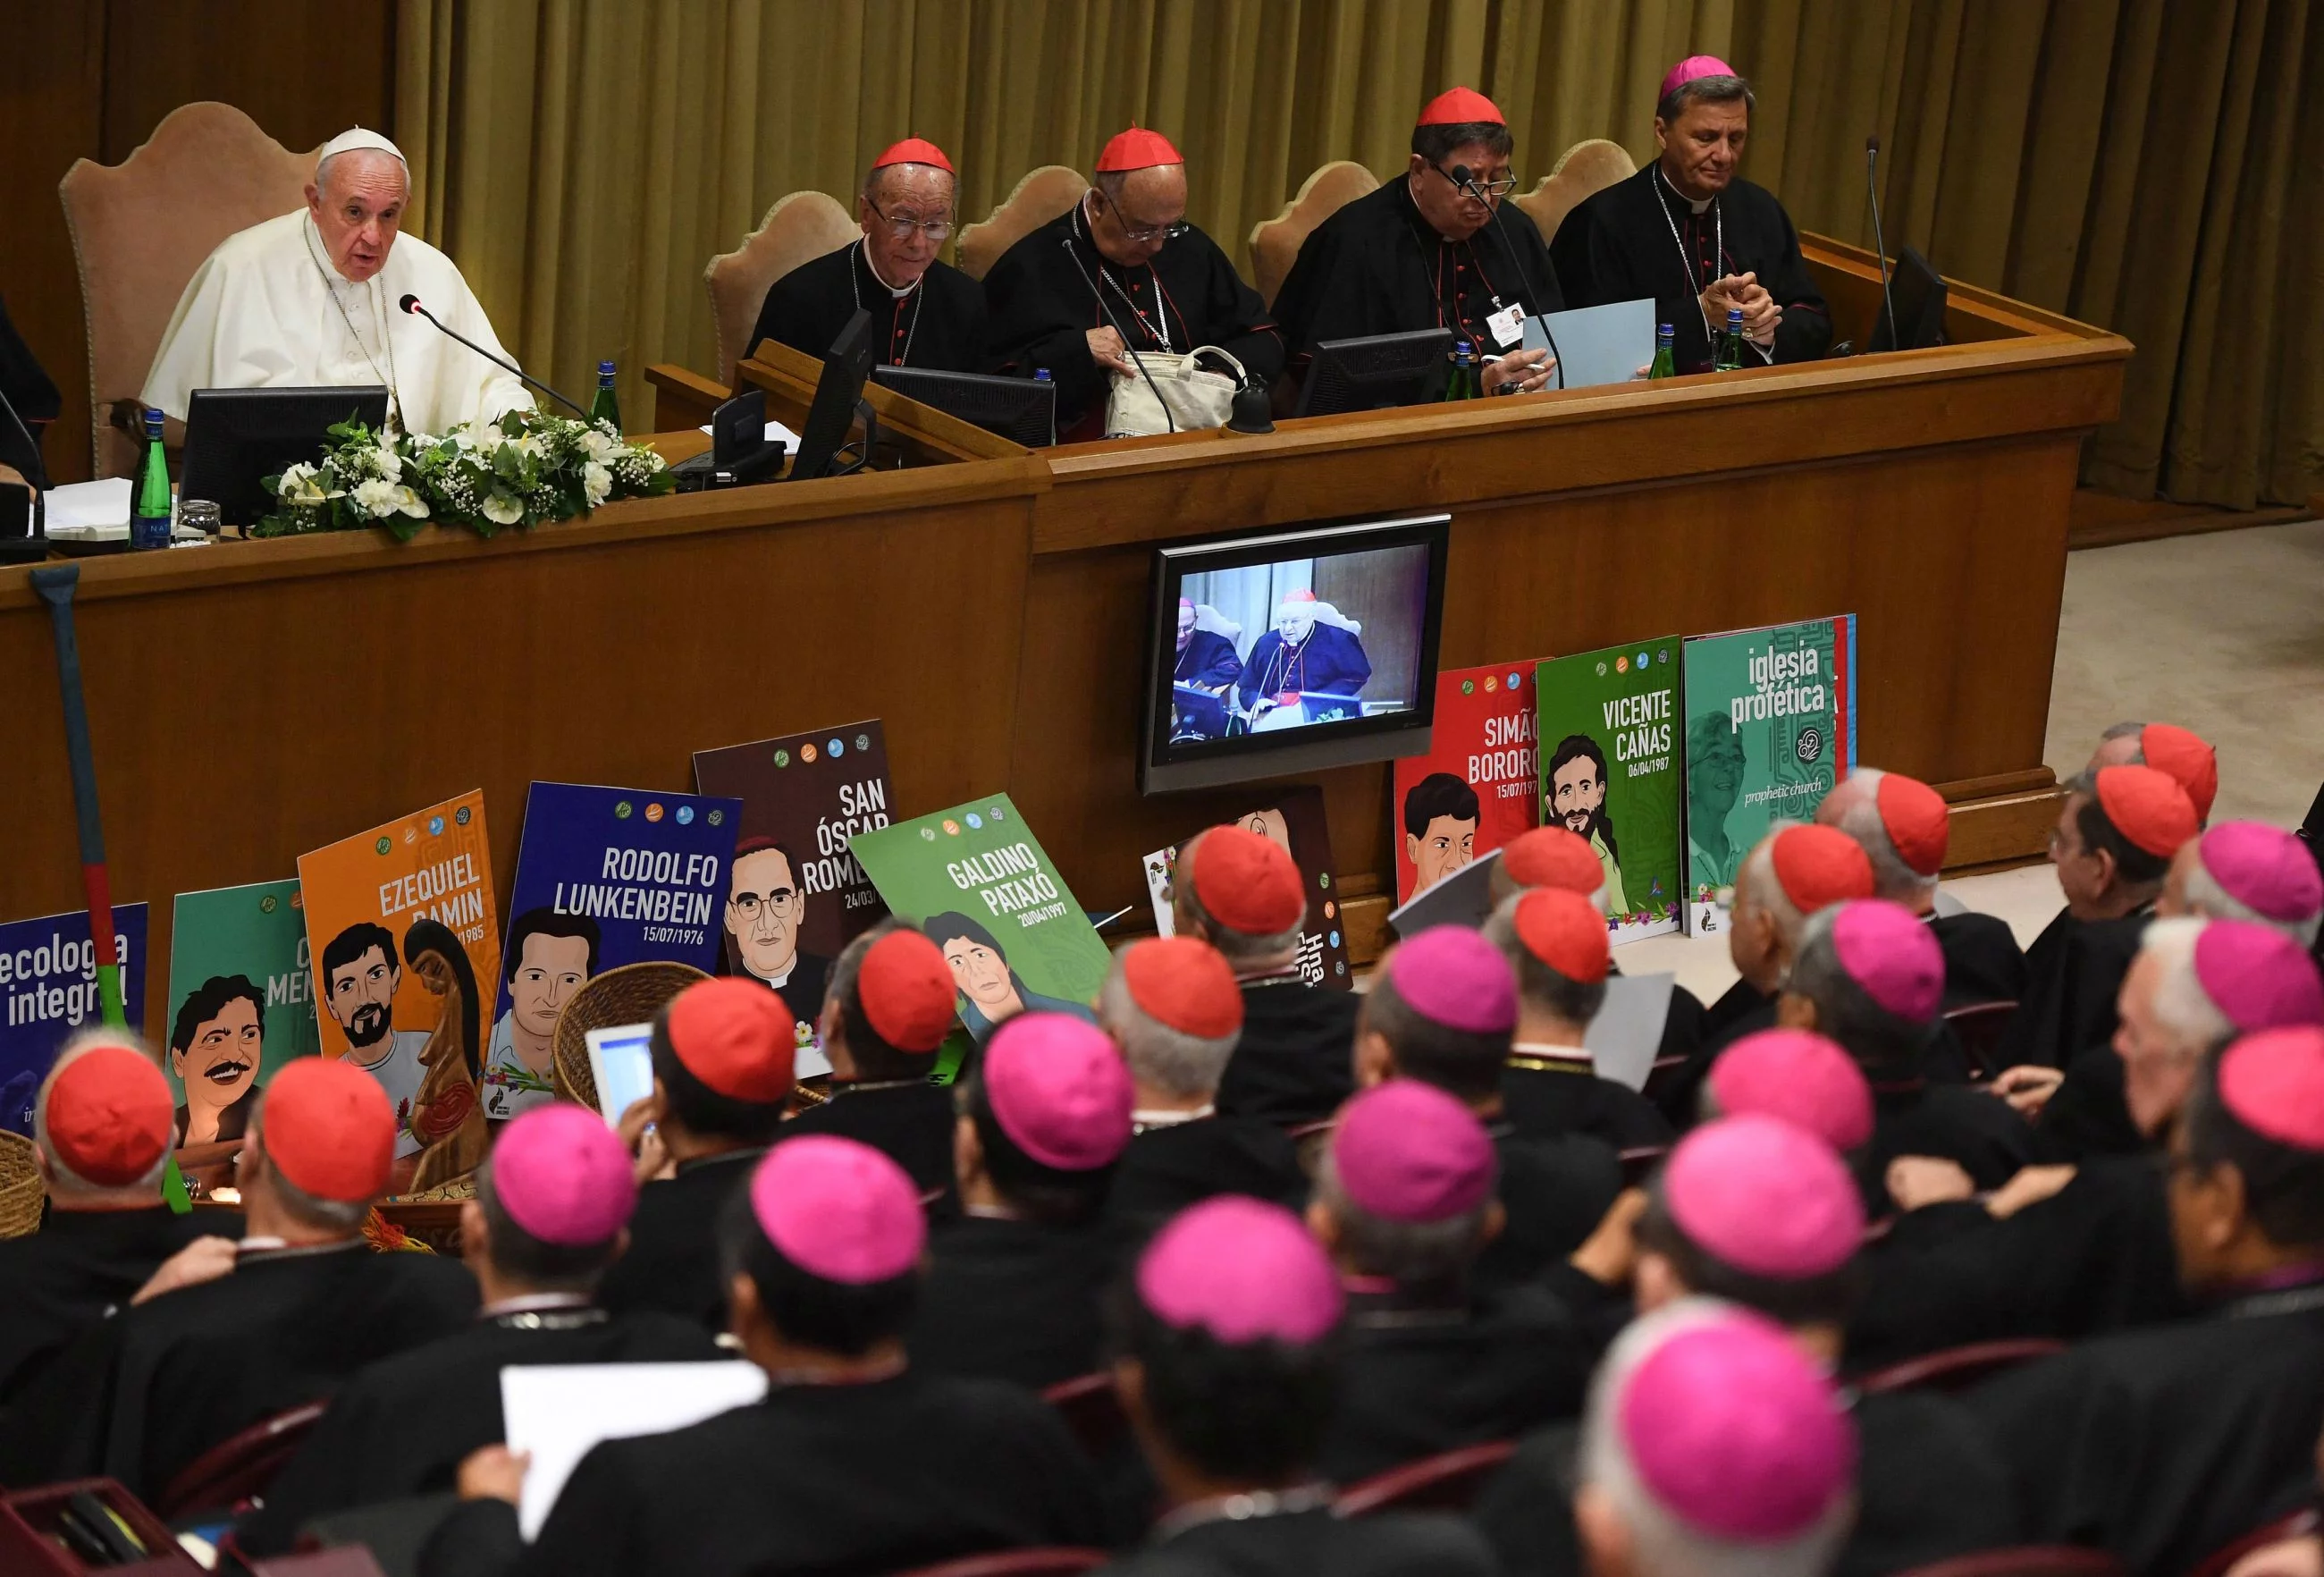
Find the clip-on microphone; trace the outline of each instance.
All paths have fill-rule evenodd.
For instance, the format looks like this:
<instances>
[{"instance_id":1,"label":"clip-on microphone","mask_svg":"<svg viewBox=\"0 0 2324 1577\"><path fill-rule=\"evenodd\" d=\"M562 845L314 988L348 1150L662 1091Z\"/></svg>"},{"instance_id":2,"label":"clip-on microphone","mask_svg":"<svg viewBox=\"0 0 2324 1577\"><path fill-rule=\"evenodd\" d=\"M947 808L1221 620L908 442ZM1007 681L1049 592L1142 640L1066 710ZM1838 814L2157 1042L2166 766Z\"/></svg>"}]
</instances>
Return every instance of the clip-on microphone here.
<instances>
[{"instance_id":1,"label":"clip-on microphone","mask_svg":"<svg viewBox=\"0 0 2324 1577\"><path fill-rule=\"evenodd\" d=\"M441 323L421 303L416 294L407 292L400 299L399 307L403 312L422 318L446 335L530 385L550 395L580 415L585 421L590 419L586 409L546 383L525 373L514 364L491 352Z\"/></svg>"}]
</instances>

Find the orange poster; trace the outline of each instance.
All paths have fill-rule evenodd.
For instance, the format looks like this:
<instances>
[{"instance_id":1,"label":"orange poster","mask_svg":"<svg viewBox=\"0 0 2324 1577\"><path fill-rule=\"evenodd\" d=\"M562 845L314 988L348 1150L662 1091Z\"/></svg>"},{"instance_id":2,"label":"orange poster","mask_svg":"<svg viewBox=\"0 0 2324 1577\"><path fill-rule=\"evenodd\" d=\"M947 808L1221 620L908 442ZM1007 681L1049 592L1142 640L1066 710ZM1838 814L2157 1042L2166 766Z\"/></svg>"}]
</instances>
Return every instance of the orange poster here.
<instances>
[{"instance_id":1,"label":"orange poster","mask_svg":"<svg viewBox=\"0 0 2324 1577\"><path fill-rule=\"evenodd\" d=\"M397 1111L398 1128L397 1192L421 1192L467 1175L484 1153L489 1139L479 1091L487 1012L499 982L499 933L483 798L480 788L303 855L299 861L323 1056L337 1056L378 1077Z\"/></svg>"}]
</instances>

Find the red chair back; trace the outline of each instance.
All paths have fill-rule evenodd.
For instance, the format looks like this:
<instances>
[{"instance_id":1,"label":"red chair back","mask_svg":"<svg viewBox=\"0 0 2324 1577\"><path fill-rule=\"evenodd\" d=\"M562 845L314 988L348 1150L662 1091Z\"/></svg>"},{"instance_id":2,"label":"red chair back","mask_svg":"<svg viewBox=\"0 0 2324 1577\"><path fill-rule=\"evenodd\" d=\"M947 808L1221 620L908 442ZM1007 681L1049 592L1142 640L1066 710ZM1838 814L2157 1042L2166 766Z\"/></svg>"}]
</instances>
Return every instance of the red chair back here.
<instances>
[{"instance_id":1,"label":"red chair back","mask_svg":"<svg viewBox=\"0 0 2324 1577\"><path fill-rule=\"evenodd\" d=\"M1102 1460L1126 1434L1129 1425L1110 1371L1102 1370L1055 1384L1043 1392L1044 1399L1061 1414L1078 1443L1093 1461Z\"/></svg>"},{"instance_id":2,"label":"red chair back","mask_svg":"<svg viewBox=\"0 0 2324 1577\"><path fill-rule=\"evenodd\" d=\"M1402 1465L1342 1489L1334 1503L1334 1514L1342 1518L1353 1518L1387 1511L1438 1510L1465 1513L1486 1481L1515 1454L1516 1442L1499 1441L1461 1448Z\"/></svg>"},{"instance_id":3,"label":"red chair back","mask_svg":"<svg viewBox=\"0 0 2324 1577\"><path fill-rule=\"evenodd\" d=\"M2109 1552L2070 1545L2026 1545L1980 1552L1926 1564L1898 1573L1896 1577L2127 1577L2126 1568Z\"/></svg>"},{"instance_id":4,"label":"red chair back","mask_svg":"<svg viewBox=\"0 0 2324 1577\"><path fill-rule=\"evenodd\" d=\"M2316 1533L2319 1521L2318 1510L2311 1507L2273 1521L2217 1550L2196 1567L2190 1577L2223 1577L2246 1555L2267 1545Z\"/></svg>"},{"instance_id":5,"label":"red chair back","mask_svg":"<svg viewBox=\"0 0 2324 1577\"><path fill-rule=\"evenodd\" d=\"M897 1577L1076 1577L1105 1564L1110 1556L1099 1549L1061 1546L1022 1549L968 1557L913 1569Z\"/></svg>"},{"instance_id":6,"label":"red chair back","mask_svg":"<svg viewBox=\"0 0 2324 1577\"><path fill-rule=\"evenodd\" d=\"M1999 1051L2000 1041L2018 1006L2015 1001L1971 1004L1949 1010L1942 1016L1962 1047L1974 1079L1987 1080L2001 1072Z\"/></svg>"},{"instance_id":7,"label":"red chair back","mask_svg":"<svg viewBox=\"0 0 2324 1577\"><path fill-rule=\"evenodd\" d=\"M234 1509L265 1489L275 1475L302 1444L324 1412L324 1403L315 1402L295 1407L254 1424L209 1450L177 1474L154 1507L163 1520L175 1522L198 1511Z\"/></svg>"},{"instance_id":8,"label":"red chair back","mask_svg":"<svg viewBox=\"0 0 2324 1577\"><path fill-rule=\"evenodd\" d=\"M1879 1394L1919 1388L1950 1392L1965 1389L1993 1375L2064 1350L2064 1342L2049 1338L2018 1338L1969 1344L1920 1356L1860 1376L1854 1384L1860 1394Z\"/></svg>"}]
</instances>

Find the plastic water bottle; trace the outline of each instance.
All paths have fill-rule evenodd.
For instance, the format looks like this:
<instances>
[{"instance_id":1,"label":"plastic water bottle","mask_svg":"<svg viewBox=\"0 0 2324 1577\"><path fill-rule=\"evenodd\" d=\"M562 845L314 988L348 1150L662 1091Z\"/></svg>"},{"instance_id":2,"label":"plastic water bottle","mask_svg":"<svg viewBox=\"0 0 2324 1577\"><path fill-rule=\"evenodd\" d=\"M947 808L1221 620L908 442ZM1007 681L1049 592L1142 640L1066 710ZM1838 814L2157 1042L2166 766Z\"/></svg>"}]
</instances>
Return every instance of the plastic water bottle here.
<instances>
[{"instance_id":1,"label":"plastic water bottle","mask_svg":"<svg viewBox=\"0 0 2324 1577\"><path fill-rule=\"evenodd\" d=\"M1471 342L1464 339L1457 342L1451 355L1452 368L1443 399L1447 402L1478 398L1480 393Z\"/></svg>"},{"instance_id":2,"label":"plastic water bottle","mask_svg":"<svg viewBox=\"0 0 2324 1577\"><path fill-rule=\"evenodd\" d=\"M592 422L604 421L611 423L616 432L622 430L614 386L615 363L611 360L601 360L598 364L598 387L591 405L589 415Z\"/></svg>"},{"instance_id":3,"label":"plastic water bottle","mask_svg":"<svg viewBox=\"0 0 2324 1577\"><path fill-rule=\"evenodd\" d=\"M1648 372L1648 378L1652 380L1668 378L1676 375L1674 361L1674 326L1668 323L1657 325L1655 349Z\"/></svg>"},{"instance_id":4,"label":"plastic water bottle","mask_svg":"<svg viewBox=\"0 0 2324 1577\"><path fill-rule=\"evenodd\" d=\"M1743 367L1745 341L1742 314L1740 308L1729 308L1728 314L1726 328L1716 347L1713 370L1720 372L1739 370Z\"/></svg>"},{"instance_id":5,"label":"plastic water bottle","mask_svg":"<svg viewBox=\"0 0 2324 1577\"><path fill-rule=\"evenodd\" d=\"M171 544L172 498L162 440L163 414L159 409L145 409L145 443L134 496L128 543L133 549L165 549Z\"/></svg>"}]
</instances>

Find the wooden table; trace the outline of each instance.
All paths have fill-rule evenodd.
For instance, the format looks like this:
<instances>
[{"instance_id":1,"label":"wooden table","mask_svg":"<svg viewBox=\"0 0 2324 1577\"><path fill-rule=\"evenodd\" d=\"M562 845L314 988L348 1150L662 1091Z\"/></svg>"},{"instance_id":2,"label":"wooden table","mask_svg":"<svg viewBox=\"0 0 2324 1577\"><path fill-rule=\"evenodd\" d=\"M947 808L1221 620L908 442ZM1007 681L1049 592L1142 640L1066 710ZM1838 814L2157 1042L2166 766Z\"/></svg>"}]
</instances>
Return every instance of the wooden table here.
<instances>
[{"instance_id":1,"label":"wooden table","mask_svg":"<svg viewBox=\"0 0 2324 1577\"><path fill-rule=\"evenodd\" d=\"M1956 867L2038 854L2058 792L2043 754L2071 494L2082 437L2116 414L2128 343L2113 335L1956 286L1955 346L1900 355L1282 424L1267 437L1208 432L1028 452L879 389L869 394L905 468L841 479L613 504L588 520L489 541L433 527L405 545L381 532L237 544L87 562L78 599L81 651L116 898L152 901L152 964L165 960L173 892L290 875L298 853L480 783L486 791L499 890L510 888L525 786L534 779L684 788L693 750L878 715L886 720L898 810L907 816L1006 788L1090 908L1141 900L1140 854L1263 797L1264 788L1141 798L1134 765L1150 556L1157 543L1248 528L1440 507L1454 517L1441 657L1453 667L1843 612L1860 616L1861 759L1933 780L1954 804ZM47 615L19 569L0 570L0 669L14 680L0 776L0 918L77 907L78 863ZM1374 948L1390 867L1388 767L1321 772L1358 957ZM1841 336L1863 343L1878 290L1862 254L1814 247ZM742 369L797 426L815 365L770 345ZM665 452L700 447L694 413L664 390ZM148 969L146 1021L163 1027L164 969Z\"/></svg>"}]
</instances>

